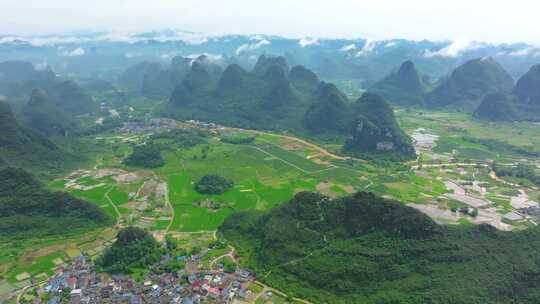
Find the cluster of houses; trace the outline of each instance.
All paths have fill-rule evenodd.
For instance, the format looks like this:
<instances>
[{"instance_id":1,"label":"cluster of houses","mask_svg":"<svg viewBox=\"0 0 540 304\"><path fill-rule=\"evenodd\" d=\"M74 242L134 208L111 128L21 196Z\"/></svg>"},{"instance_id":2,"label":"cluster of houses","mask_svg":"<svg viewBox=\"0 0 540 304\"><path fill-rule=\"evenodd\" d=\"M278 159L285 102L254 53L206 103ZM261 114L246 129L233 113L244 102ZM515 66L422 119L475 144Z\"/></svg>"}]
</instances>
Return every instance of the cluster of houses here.
<instances>
[{"instance_id":1,"label":"cluster of houses","mask_svg":"<svg viewBox=\"0 0 540 304\"><path fill-rule=\"evenodd\" d=\"M226 128L222 126L211 122L207 122L196 120L188 120L187 123L196 127L204 129L213 130L223 130Z\"/></svg>"},{"instance_id":2,"label":"cluster of houses","mask_svg":"<svg viewBox=\"0 0 540 304\"><path fill-rule=\"evenodd\" d=\"M163 118L152 118L148 122L140 121L132 121L124 122L122 126L117 130L122 133L133 134L138 134L150 132L160 131L174 129L180 127L179 123L175 120Z\"/></svg>"},{"instance_id":3,"label":"cluster of houses","mask_svg":"<svg viewBox=\"0 0 540 304\"><path fill-rule=\"evenodd\" d=\"M114 303L128 303L132 304L145 303L178 303L182 304L203 303L231 303L236 299L247 299L256 296L247 288L255 279L251 273L243 268L231 273L225 271L221 264L216 269L207 271L190 271L187 267L175 273L148 274L141 283L128 276L120 275L110 275L95 272L90 264L84 256L78 256L69 267L59 270L47 283L36 290L38 295L32 302L36 304L46 303L50 304L71 303L75 304ZM197 259L191 258L189 264L197 263Z\"/></svg>"}]
</instances>

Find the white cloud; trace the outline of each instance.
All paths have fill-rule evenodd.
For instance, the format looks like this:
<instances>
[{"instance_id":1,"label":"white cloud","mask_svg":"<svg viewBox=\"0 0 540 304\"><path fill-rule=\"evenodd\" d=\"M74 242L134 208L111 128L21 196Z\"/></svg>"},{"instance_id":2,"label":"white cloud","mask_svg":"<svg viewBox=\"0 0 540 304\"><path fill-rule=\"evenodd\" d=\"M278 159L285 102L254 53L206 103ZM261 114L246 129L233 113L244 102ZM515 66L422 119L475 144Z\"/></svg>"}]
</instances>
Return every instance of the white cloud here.
<instances>
[{"instance_id":1,"label":"white cloud","mask_svg":"<svg viewBox=\"0 0 540 304\"><path fill-rule=\"evenodd\" d=\"M223 59L223 55L204 52L205 53L195 54L191 54L187 56L187 58L194 59L195 59L201 56L201 55L206 56L207 60L214 62L220 61Z\"/></svg>"},{"instance_id":2,"label":"white cloud","mask_svg":"<svg viewBox=\"0 0 540 304\"><path fill-rule=\"evenodd\" d=\"M34 70L39 71L43 71L45 70L50 66L45 62L41 63L34 64Z\"/></svg>"},{"instance_id":3,"label":"white cloud","mask_svg":"<svg viewBox=\"0 0 540 304\"><path fill-rule=\"evenodd\" d=\"M261 40L260 40L254 43L247 43L242 45L236 50L236 54L239 55L247 51L252 51L257 49L265 45L267 45L271 44L271 42L265 39Z\"/></svg>"},{"instance_id":4,"label":"white cloud","mask_svg":"<svg viewBox=\"0 0 540 304\"><path fill-rule=\"evenodd\" d=\"M130 59L143 56L143 54L141 53L136 53L128 52L124 54L124 57L128 59Z\"/></svg>"},{"instance_id":5,"label":"white cloud","mask_svg":"<svg viewBox=\"0 0 540 304\"><path fill-rule=\"evenodd\" d=\"M373 52L375 49L377 42L377 41L369 39L367 39L365 44L362 48L356 55L357 57L364 56L365 56Z\"/></svg>"},{"instance_id":6,"label":"white cloud","mask_svg":"<svg viewBox=\"0 0 540 304\"><path fill-rule=\"evenodd\" d=\"M423 53L425 57L433 57L437 56L444 57L457 57L465 52L481 48L486 45L484 44L466 39L457 39L447 46L437 51L431 51L427 50Z\"/></svg>"},{"instance_id":7,"label":"white cloud","mask_svg":"<svg viewBox=\"0 0 540 304\"><path fill-rule=\"evenodd\" d=\"M303 48L307 46L320 44L318 38L311 38L307 37L299 40L299 45Z\"/></svg>"},{"instance_id":8,"label":"white cloud","mask_svg":"<svg viewBox=\"0 0 540 304\"><path fill-rule=\"evenodd\" d=\"M535 48L531 47L529 47L519 50L512 51L505 54L503 55L506 55L516 57L535 56L540 56L540 49Z\"/></svg>"},{"instance_id":9,"label":"white cloud","mask_svg":"<svg viewBox=\"0 0 540 304\"><path fill-rule=\"evenodd\" d=\"M85 51L84 49L79 47L79 48L74 49L71 51L69 51L61 53L62 56L73 57L85 55Z\"/></svg>"},{"instance_id":10,"label":"white cloud","mask_svg":"<svg viewBox=\"0 0 540 304\"><path fill-rule=\"evenodd\" d=\"M350 45L346 45L339 49L339 51L346 52L357 49L355 44L348 44Z\"/></svg>"}]
</instances>

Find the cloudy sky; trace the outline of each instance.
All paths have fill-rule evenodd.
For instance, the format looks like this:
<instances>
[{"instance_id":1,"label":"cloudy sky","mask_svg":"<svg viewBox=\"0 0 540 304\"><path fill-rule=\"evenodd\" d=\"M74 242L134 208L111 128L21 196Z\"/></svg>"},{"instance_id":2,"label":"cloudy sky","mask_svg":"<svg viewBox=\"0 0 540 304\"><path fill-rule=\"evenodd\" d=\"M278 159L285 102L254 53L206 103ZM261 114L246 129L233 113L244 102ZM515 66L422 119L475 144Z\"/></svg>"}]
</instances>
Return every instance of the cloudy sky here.
<instances>
[{"instance_id":1,"label":"cloudy sky","mask_svg":"<svg viewBox=\"0 0 540 304\"><path fill-rule=\"evenodd\" d=\"M0 34L46 34L81 30L138 31L171 28L216 34L273 34L291 37L325 37L386 39L390 38L427 39L437 40L471 39L492 42L527 42L540 45L540 24L537 17L540 7L539 0L443 0L329 0L325 1L313 0L0 0Z\"/></svg>"}]
</instances>

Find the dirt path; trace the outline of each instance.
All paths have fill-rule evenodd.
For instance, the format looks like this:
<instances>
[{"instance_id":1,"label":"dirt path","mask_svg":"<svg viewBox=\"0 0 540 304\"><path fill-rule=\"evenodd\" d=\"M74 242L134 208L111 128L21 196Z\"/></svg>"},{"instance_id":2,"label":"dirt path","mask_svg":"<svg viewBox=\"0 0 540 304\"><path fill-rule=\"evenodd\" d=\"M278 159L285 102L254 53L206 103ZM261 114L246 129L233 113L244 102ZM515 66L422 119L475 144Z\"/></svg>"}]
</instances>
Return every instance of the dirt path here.
<instances>
[{"instance_id":1,"label":"dirt path","mask_svg":"<svg viewBox=\"0 0 540 304\"><path fill-rule=\"evenodd\" d=\"M210 268L213 268L217 262L223 258L228 257L237 265L239 264L239 262L236 258L235 254L235 250L234 247L230 246L229 247L230 251L213 259L210 263Z\"/></svg>"},{"instance_id":2,"label":"dirt path","mask_svg":"<svg viewBox=\"0 0 540 304\"><path fill-rule=\"evenodd\" d=\"M120 225L121 215L117 207L110 198L109 195L109 194L113 189L115 187L111 187L105 194L104 196L112 207L117 215L117 220L116 225L118 226Z\"/></svg>"},{"instance_id":3,"label":"dirt path","mask_svg":"<svg viewBox=\"0 0 540 304\"><path fill-rule=\"evenodd\" d=\"M303 144L315 150L324 155L334 159L341 160L347 160L351 159L363 162L367 161L362 159L351 157L341 156L333 153L329 151L324 148L300 138L290 135L276 134L263 131L246 129L236 128L228 128L226 129L233 130L250 132L252 133L282 138L292 140Z\"/></svg>"},{"instance_id":4,"label":"dirt path","mask_svg":"<svg viewBox=\"0 0 540 304\"><path fill-rule=\"evenodd\" d=\"M164 183L165 187L165 195L164 193L165 198L165 202L166 206L170 209L171 213L171 217L170 221L165 230L165 235L168 233L174 221L175 215L175 211L171 203L170 204L169 192L169 188L167 183Z\"/></svg>"},{"instance_id":5,"label":"dirt path","mask_svg":"<svg viewBox=\"0 0 540 304\"><path fill-rule=\"evenodd\" d=\"M277 156L260 148L259 147L246 145L246 147L249 147L255 149L280 161L306 174L311 174L318 173L330 170L337 168L336 166L332 166L327 168L315 171L309 171L302 168L296 165Z\"/></svg>"}]
</instances>

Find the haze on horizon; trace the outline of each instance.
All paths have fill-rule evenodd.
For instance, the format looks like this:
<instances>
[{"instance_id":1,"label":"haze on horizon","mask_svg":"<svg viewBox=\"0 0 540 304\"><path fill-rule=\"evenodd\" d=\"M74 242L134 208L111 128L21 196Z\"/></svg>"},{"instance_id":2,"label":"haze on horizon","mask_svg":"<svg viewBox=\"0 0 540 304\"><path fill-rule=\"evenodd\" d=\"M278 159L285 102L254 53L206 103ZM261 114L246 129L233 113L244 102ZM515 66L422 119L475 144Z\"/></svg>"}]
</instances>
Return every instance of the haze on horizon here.
<instances>
[{"instance_id":1,"label":"haze on horizon","mask_svg":"<svg viewBox=\"0 0 540 304\"><path fill-rule=\"evenodd\" d=\"M96 0L90 1L48 0L0 0L0 17L3 21L0 26L0 35L14 34L19 35L54 34L84 30L91 31L145 31L168 28L215 34L268 34L292 37L354 38L389 39L393 38L443 40L466 39L497 43L525 42L540 45L540 31L536 16L540 8L540 3L533 0L515 1L464 0L444 1L414 0L404 1L387 0L369 1L339 0L326 1L310 0L280 0L264 1L242 0L184 0L180 1L166 0L147 1L139 0Z\"/></svg>"}]
</instances>

